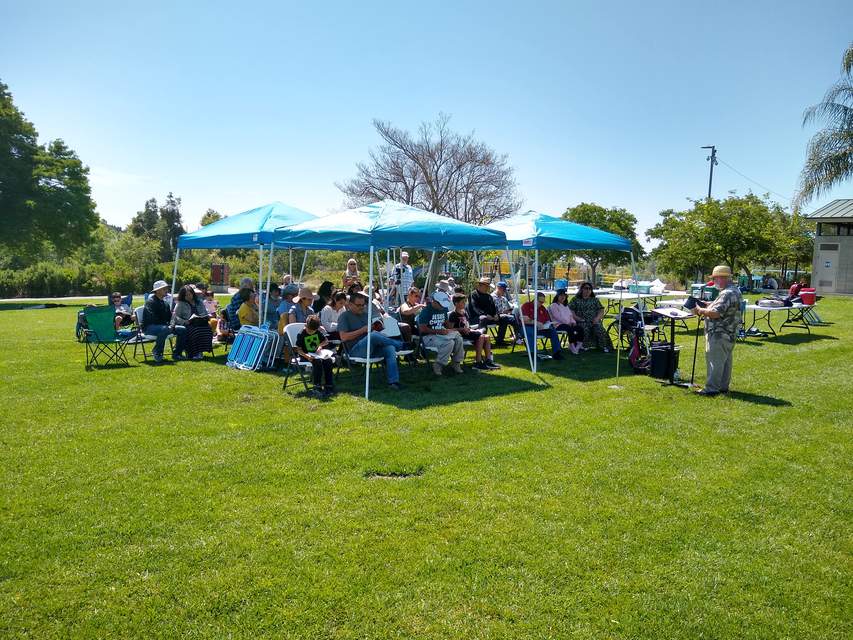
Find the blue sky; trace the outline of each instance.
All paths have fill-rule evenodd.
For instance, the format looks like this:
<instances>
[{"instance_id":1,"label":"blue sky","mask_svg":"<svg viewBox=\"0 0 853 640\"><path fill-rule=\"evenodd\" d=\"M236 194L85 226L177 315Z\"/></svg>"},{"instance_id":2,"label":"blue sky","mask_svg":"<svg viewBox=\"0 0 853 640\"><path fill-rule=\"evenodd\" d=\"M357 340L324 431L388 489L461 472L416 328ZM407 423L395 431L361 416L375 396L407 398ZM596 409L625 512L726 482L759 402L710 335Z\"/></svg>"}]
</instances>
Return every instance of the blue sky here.
<instances>
[{"instance_id":1,"label":"blue sky","mask_svg":"<svg viewBox=\"0 0 853 640\"><path fill-rule=\"evenodd\" d=\"M192 230L207 207L231 214L277 199L318 213L339 208L343 198L333 183L346 180L377 142L370 120L381 117L408 129L445 111L456 130L471 131L511 159L526 207L558 213L582 200L625 207L638 216L642 231L654 224L661 209L683 207L706 192L708 166L701 145L716 144L722 161L783 196L792 196L812 129L801 128L802 109L817 101L839 76L841 55L853 37L853 2L800 2L386 2L264 3L152 2L116 7L114 2L0 2L0 76L43 139L63 137L92 169L93 192L102 218L125 225L149 196L181 195L186 226ZM721 165L715 170L714 195L766 191ZM809 208L833 198L853 195L850 182Z\"/></svg>"}]
</instances>

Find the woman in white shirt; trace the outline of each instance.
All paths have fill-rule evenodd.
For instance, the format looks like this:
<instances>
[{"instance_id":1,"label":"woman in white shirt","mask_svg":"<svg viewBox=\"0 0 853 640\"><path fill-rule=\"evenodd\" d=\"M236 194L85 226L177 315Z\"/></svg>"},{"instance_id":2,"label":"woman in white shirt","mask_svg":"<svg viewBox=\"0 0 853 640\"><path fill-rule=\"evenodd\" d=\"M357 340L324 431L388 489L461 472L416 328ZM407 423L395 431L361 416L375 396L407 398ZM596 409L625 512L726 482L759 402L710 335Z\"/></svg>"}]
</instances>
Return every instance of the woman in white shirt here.
<instances>
[{"instance_id":1,"label":"woman in white shirt","mask_svg":"<svg viewBox=\"0 0 853 640\"><path fill-rule=\"evenodd\" d=\"M320 312L320 319L321 325L330 339L339 339L337 328L337 322L340 314L344 311L347 299L346 294L342 291L337 291L331 297L328 303Z\"/></svg>"}]
</instances>

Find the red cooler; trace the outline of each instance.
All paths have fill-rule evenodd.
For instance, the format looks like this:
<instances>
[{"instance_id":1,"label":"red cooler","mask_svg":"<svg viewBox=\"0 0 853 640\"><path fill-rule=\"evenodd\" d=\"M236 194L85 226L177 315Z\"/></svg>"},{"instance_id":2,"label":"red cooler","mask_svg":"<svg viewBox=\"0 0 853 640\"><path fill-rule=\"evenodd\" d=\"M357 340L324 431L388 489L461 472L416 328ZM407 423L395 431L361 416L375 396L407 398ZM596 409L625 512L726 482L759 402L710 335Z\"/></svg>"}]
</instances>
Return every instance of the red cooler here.
<instances>
[{"instance_id":1,"label":"red cooler","mask_svg":"<svg viewBox=\"0 0 853 640\"><path fill-rule=\"evenodd\" d=\"M816 290L813 288L802 288L799 294L803 304L810 305L814 305L816 301Z\"/></svg>"}]
</instances>

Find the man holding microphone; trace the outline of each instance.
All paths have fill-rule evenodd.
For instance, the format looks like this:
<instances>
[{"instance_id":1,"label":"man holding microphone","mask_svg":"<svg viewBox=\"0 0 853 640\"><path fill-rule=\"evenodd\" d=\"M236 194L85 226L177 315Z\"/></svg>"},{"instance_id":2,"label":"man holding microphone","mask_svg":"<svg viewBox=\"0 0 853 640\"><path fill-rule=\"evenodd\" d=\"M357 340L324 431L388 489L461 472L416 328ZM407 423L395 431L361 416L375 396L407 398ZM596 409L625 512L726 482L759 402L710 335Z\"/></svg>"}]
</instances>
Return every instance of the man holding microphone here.
<instances>
[{"instance_id":1,"label":"man holding microphone","mask_svg":"<svg viewBox=\"0 0 853 640\"><path fill-rule=\"evenodd\" d=\"M741 323L741 314L742 298L740 290L732 281L732 271L727 265L720 265L713 269L712 276L715 286L720 292L715 300L702 306L697 305L693 311L696 315L705 319L706 359L707 373L705 387L696 393L700 395L712 397L722 393L729 393L733 358L733 350Z\"/></svg>"}]
</instances>

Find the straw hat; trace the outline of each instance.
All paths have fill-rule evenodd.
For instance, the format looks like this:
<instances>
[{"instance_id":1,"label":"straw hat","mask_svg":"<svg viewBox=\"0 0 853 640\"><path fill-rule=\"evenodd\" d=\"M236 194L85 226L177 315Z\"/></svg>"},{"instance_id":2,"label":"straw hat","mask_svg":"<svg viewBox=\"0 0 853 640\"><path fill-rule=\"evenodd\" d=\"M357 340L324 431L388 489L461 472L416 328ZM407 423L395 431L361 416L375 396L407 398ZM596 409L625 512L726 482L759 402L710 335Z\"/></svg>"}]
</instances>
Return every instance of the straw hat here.
<instances>
[{"instance_id":1,"label":"straw hat","mask_svg":"<svg viewBox=\"0 0 853 640\"><path fill-rule=\"evenodd\" d=\"M314 298L312 289L309 287L304 287L298 290L298 298L303 299L313 300Z\"/></svg>"},{"instance_id":2,"label":"straw hat","mask_svg":"<svg viewBox=\"0 0 853 640\"><path fill-rule=\"evenodd\" d=\"M155 282L154 283L152 287L152 292L155 292L159 290L168 288L169 287L168 283L163 280L159 280Z\"/></svg>"},{"instance_id":3,"label":"straw hat","mask_svg":"<svg viewBox=\"0 0 853 640\"><path fill-rule=\"evenodd\" d=\"M712 273L712 277L732 277L732 272L729 266L725 265L719 265L714 268Z\"/></svg>"}]
</instances>

